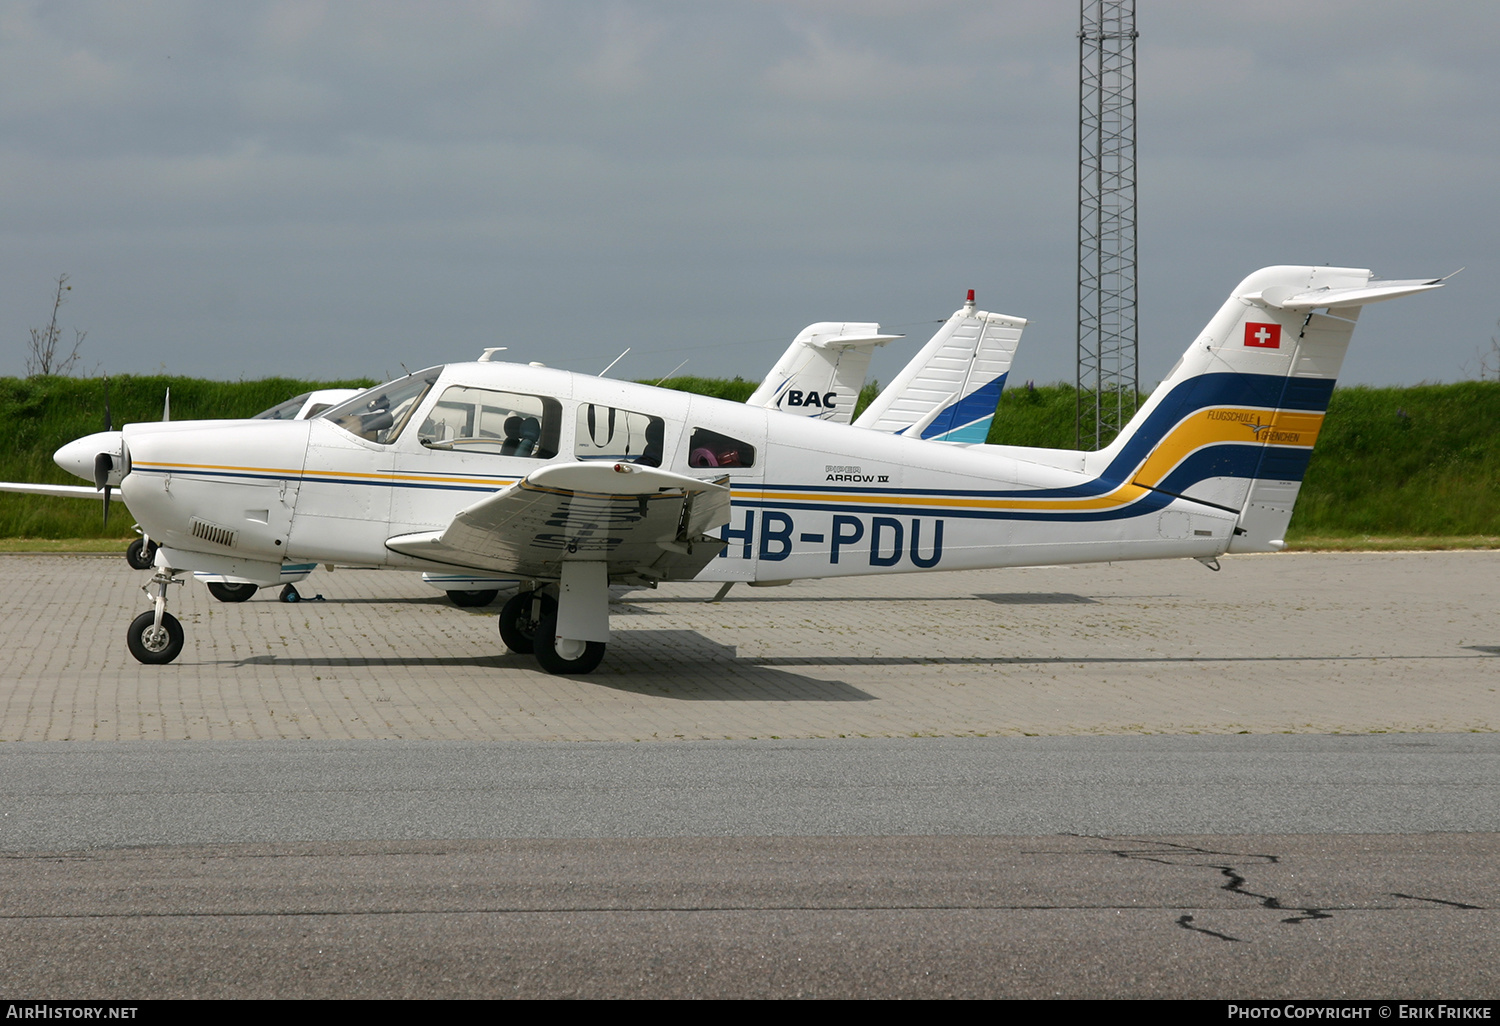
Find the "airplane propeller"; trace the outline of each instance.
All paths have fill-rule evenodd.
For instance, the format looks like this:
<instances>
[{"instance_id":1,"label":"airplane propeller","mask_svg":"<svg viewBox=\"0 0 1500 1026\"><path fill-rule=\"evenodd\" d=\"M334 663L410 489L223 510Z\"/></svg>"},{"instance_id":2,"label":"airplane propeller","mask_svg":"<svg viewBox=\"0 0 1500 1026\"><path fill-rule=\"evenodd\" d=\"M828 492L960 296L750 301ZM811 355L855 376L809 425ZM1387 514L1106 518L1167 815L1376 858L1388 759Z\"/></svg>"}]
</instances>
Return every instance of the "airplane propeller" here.
<instances>
[{"instance_id":1,"label":"airplane propeller","mask_svg":"<svg viewBox=\"0 0 1500 1026\"><path fill-rule=\"evenodd\" d=\"M95 456L94 467L94 484L103 491L103 523L106 528L108 524L111 492L111 487L108 482L110 474L114 471L114 460L110 453L100 452Z\"/></svg>"},{"instance_id":2,"label":"airplane propeller","mask_svg":"<svg viewBox=\"0 0 1500 1026\"><path fill-rule=\"evenodd\" d=\"M108 527L110 503L112 489L109 483L109 475L114 471L114 459L108 452L98 452L94 460L93 480L97 489L101 489L103 494L103 527ZM106 374L103 378L104 400L104 432L112 431L112 414L109 396L108 378Z\"/></svg>"}]
</instances>

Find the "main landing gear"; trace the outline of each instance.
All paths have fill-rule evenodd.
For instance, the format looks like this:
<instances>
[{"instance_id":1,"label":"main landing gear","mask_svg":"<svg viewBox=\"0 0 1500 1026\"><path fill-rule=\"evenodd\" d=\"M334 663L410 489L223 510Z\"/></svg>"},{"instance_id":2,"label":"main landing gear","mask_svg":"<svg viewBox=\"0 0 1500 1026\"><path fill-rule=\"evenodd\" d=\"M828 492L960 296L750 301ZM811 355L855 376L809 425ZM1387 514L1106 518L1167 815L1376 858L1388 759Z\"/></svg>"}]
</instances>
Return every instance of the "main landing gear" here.
<instances>
[{"instance_id":1,"label":"main landing gear","mask_svg":"<svg viewBox=\"0 0 1500 1026\"><path fill-rule=\"evenodd\" d=\"M176 659L183 647L185 636L179 620L165 610L167 587L172 584L181 585L185 583L172 569L164 568L159 570L142 590L151 598L155 609L141 614L133 620L127 631L127 644L131 653L139 662L147 664L166 664Z\"/></svg>"},{"instance_id":2,"label":"main landing gear","mask_svg":"<svg viewBox=\"0 0 1500 1026\"><path fill-rule=\"evenodd\" d=\"M564 564L564 580L557 585L547 584L520 591L504 604L499 619L499 630L502 640L509 649L519 654L534 654L541 668L551 674L564 675L587 674L596 669L604 657L608 632L608 579L603 564L573 564ZM565 623L569 632L593 635L589 638L559 637L559 622ZM560 619L559 599L572 605L571 618ZM584 568L580 574L571 568Z\"/></svg>"}]
</instances>

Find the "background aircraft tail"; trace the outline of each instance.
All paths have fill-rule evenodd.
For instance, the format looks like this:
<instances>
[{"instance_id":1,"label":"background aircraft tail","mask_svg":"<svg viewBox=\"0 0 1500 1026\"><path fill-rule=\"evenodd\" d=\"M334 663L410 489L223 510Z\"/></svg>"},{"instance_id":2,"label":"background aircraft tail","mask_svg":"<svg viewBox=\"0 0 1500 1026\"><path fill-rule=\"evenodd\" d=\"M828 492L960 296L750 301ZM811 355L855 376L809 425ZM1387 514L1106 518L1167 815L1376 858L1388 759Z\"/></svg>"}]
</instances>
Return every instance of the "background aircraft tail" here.
<instances>
[{"instance_id":1,"label":"background aircraft tail","mask_svg":"<svg viewBox=\"0 0 1500 1026\"><path fill-rule=\"evenodd\" d=\"M1085 470L1117 485L1130 484L1191 499L1238 515L1229 552L1274 551L1283 547L1286 527L1360 309L1367 304L1440 287L1442 279L1375 281L1367 269L1279 266L1259 270L1244 280L1111 446L1085 457Z\"/></svg>"},{"instance_id":2,"label":"background aircraft tail","mask_svg":"<svg viewBox=\"0 0 1500 1026\"><path fill-rule=\"evenodd\" d=\"M778 409L783 412L845 424L850 423L874 348L905 336L881 334L878 323L819 322L808 326L800 332L767 377L747 401L747 405Z\"/></svg>"},{"instance_id":3,"label":"background aircraft tail","mask_svg":"<svg viewBox=\"0 0 1500 1026\"><path fill-rule=\"evenodd\" d=\"M967 443L984 443L1026 321L1021 318L975 310L973 290L964 306L954 314L860 416L854 426L928 440Z\"/></svg>"}]
</instances>

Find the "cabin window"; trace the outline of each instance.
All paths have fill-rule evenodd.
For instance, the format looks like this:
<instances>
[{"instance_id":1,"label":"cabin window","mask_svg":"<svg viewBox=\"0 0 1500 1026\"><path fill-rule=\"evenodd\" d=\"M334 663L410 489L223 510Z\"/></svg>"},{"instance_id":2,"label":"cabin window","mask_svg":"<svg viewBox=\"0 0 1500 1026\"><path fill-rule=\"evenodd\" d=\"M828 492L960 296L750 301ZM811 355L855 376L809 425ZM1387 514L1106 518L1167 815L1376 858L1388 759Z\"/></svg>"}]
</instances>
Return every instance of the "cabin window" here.
<instances>
[{"instance_id":1,"label":"cabin window","mask_svg":"<svg viewBox=\"0 0 1500 1026\"><path fill-rule=\"evenodd\" d=\"M406 423L434 383L442 369L438 367L372 388L328 411L322 416L345 430L366 440L387 445L397 439Z\"/></svg>"},{"instance_id":2,"label":"cabin window","mask_svg":"<svg viewBox=\"0 0 1500 1026\"><path fill-rule=\"evenodd\" d=\"M459 386L445 390L426 417L419 432L420 443L428 448L542 459L556 457L562 407L557 400L546 397Z\"/></svg>"},{"instance_id":3,"label":"cabin window","mask_svg":"<svg viewBox=\"0 0 1500 1026\"><path fill-rule=\"evenodd\" d=\"M583 403L578 407L574 453L580 460L606 460L618 462L631 462L649 466L660 466L663 460L665 423L662 418L594 403Z\"/></svg>"},{"instance_id":4,"label":"cabin window","mask_svg":"<svg viewBox=\"0 0 1500 1026\"><path fill-rule=\"evenodd\" d=\"M692 468L751 468L755 461L755 446L720 433L696 427L689 438L688 465Z\"/></svg>"}]
</instances>

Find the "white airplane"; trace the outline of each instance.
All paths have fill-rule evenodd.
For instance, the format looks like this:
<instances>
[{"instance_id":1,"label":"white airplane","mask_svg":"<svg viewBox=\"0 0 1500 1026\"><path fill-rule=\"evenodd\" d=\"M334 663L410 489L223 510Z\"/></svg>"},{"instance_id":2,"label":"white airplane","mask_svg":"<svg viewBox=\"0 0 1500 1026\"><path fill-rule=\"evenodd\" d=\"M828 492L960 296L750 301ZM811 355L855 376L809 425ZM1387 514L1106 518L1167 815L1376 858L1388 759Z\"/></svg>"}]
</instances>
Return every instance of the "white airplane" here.
<instances>
[{"instance_id":1,"label":"white airplane","mask_svg":"<svg viewBox=\"0 0 1500 1026\"><path fill-rule=\"evenodd\" d=\"M936 446L911 438L786 416L761 408L551 369L490 362L434 367L374 388L310 421L140 423L77 440L57 451L57 463L109 493L115 487L159 544L151 606L127 628L128 649L143 663L170 663L183 649L184 629L166 609L167 592L185 570L219 573L272 584L287 562L334 562L417 570L502 573L526 582L499 615L502 641L554 673L587 673L599 665L609 636L608 585L690 580L778 584L801 578L1158 558L1214 559L1225 552L1278 551L1356 318L1365 304L1442 287L1442 279L1379 281L1362 269L1279 266L1246 277L1119 437L1098 453L997 446Z\"/></svg>"},{"instance_id":2,"label":"white airplane","mask_svg":"<svg viewBox=\"0 0 1500 1026\"><path fill-rule=\"evenodd\" d=\"M747 403L805 417L927 439L974 444L984 442L1026 321L1020 318L976 310L974 290L969 290L967 300L855 421L852 415L874 349L904 336L882 334L877 323L818 322L803 329Z\"/></svg>"}]
</instances>

